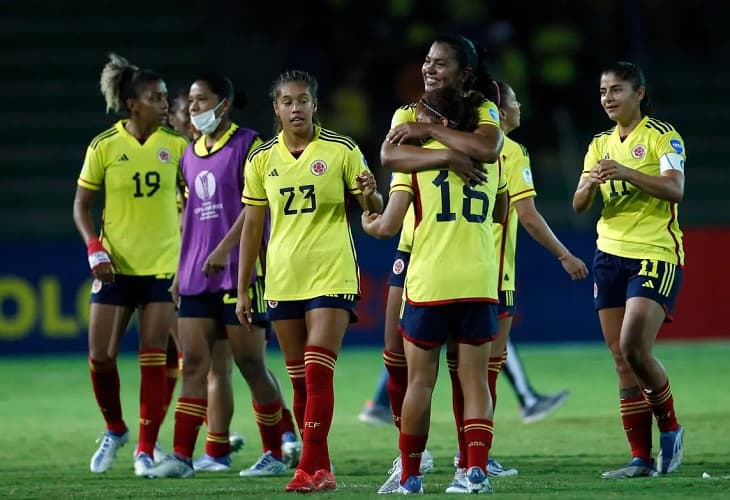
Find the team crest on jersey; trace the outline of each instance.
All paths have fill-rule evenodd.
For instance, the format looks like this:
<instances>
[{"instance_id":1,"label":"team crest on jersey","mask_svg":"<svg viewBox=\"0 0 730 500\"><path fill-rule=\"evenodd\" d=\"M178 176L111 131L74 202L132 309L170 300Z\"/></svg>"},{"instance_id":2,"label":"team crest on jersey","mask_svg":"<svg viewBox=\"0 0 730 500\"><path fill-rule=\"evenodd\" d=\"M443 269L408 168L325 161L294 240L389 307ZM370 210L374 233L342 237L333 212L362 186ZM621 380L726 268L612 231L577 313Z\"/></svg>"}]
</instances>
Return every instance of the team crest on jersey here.
<instances>
[{"instance_id":1,"label":"team crest on jersey","mask_svg":"<svg viewBox=\"0 0 730 500\"><path fill-rule=\"evenodd\" d=\"M195 192L199 199L203 201L209 200L214 194L216 190L216 180L214 175L209 170L202 170L196 177L194 182Z\"/></svg>"},{"instance_id":2,"label":"team crest on jersey","mask_svg":"<svg viewBox=\"0 0 730 500\"><path fill-rule=\"evenodd\" d=\"M157 152L157 156L159 160L163 163L167 163L171 160L171 155L170 151L164 148L162 148Z\"/></svg>"},{"instance_id":3,"label":"team crest on jersey","mask_svg":"<svg viewBox=\"0 0 730 500\"><path fill-rule=\"evenodd\" d=\"M98 293L102 288L103 285L101 281L97 279L94 279L92 284L91 291L94 294Z\"/></svg>"},{"instance_id":4,"label":"team crest on jersey","mask_svg":"<svg viewBox=\"0 0 730 500\"><path fill-rule=\"evenodd\" d=\"M270 300L266 302L268 303L268 305L271 309L275 309L278 305L278 301Z\"/></svg>"},{"instance_id":5,"label":"team crest on jersey","mask_svg":"<svg viewBox=\"0 0 730 500\"><path fill-rule=\"evenodd\" d=\"M645 157L646 153L647 150L645 145L639 144L635 146L634 146L631 153L633 158L637 159L641 159Z\"/></svg>"},{"instance_id":6,"label":"team crest on jersey","mask_svg":"<svg viewBox=\"0 0 730 500\"><path fill-rule=\"evenodd\" d=\"M317 176L323 175L327 170L327 166L325 162L321 160L316 160L310 164L310 169L311 173Z\"/></svg>"},{"instance_id":7,"label":"team crest on jersey","mask_svg":"<svg viewBox=\"0 0 730 500\"><path fill-rule=\"evenodd\" d=\"M392 272L396 275L398 275L402 274L405 268L405 264L403 260L404 259L399 258L394 261L392 268Z\"/></svg>"}]
</instances>

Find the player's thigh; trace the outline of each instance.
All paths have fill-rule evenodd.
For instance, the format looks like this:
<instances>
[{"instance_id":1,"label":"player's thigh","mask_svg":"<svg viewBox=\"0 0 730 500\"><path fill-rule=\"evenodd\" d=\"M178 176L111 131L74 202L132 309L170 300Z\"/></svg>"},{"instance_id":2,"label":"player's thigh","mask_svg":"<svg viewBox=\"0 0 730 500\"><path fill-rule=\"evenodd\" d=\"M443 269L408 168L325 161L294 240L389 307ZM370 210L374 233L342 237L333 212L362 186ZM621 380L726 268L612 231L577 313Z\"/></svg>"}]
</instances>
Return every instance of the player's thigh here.
<instances>
[{"instance_id":1,"label":"player's thigh","mask_svg":"<svg viewBox=\"0 0 730 500\"><path fill-rule=\"evenodd\" d=\"M610 351L616 356L621 356L620 344L621 332L625 309L625 306L620 307L604 308L598 310L598 314L602 332L605 342Z\"/></svg>"},{"instance_id":2,"label":"player's thigh","mask_svg":"<svg viewBox=\"0 0 730 500\"><path fill-rule=\"evenodd\" d=\"M130 307L118 305L97 303L91 302L90 307L89 325L88 336L89 354L92 359L99 361L103 361L116 358L118 354L119 344L134 310Z\"/></svg>"},{"instance_id":3,"label":"player's thigh","mask_svg":"<svg viewBox=\"0 0 730 500\"><path fill-rule=\"evenodd\" d=\"M408 366L408 389L415 386L432 390L435 385L438 373L439 365L440 347L424 347L417 345L406 339L404 342L404 348Z\"/></svg>"},{"instance_id":4,"label":"player's thigh","mask_svg":"<svg viewBox=\"0 0 730 500\"><path fill-rule=\"evenodd\" d=\"M213 343L211 354L211 363L210 367L209 378L223 379L228 378L230 379L232 371L232 355L231 346L227 338L224 339L220 338Z\"/></svg>"},{"instance_id":5,"label":"player's thigh","mask_svg":"<svg viewBox=\"0 0 730 500\"><path fill-rule=\"evenodd\" d=\"M489 359L493 347L490 342L481 344L475 345L476 344L459 343L457 348L458 350L458 369L459 377L462 382L462 387L467 382L486 386L487 380Z\"/></svg>"},{"instance_id":6,"label":"player's thigh","mask_svg":"<svg viewBox=\"0 0 730 500\"><path fill-rule=\"evenodd\" d=\"M643 297L631 297L627 301L621 332L621 349L623 353L647 352L651 351L660 328L666 318L665 311L662 305L651 299Z\"/></svg>"},{"instance_id":7,"label":"player's thigh","mask_svg":"<svg viewBox=\"0 0 730 500\"><path fill-rule=\"evenodd\" d=\"M178 321L179 333L182 346L183 356L183 374L188 376L193 375L199 376L207 373L210 367L213 346L219 336L219 326L216 320L209 318L182 317Z\"/></svg>"},{"instance_id":8,"label":"player's thigh","mask_svg":"<svg viewBox=\"0 0 730 500\"><path fill-rule=\"evenodd\" d=\"M273 320L273 324L280 348L286 361L303 361L305 347L307 343L307 326L304 317L294 319Z\"/></svg>"},{"instance_id":9,"label":"player's thigh","mask_svg":"<svg viewBox=\"0 0 730 500\"><path fill-rule=\"evenodd\" d=\"M263 327L252 324L250 330L240 325L235 325L227 324L225 326L226 334L232 355L234 359L238 363L244 363L260 365L263 369L264 364L266 345L266 331Z\"/></svg>"},{"instance_id":10,"label":"player's thigh","mask_svg":"<svg viewBox=\"0 0 730 500\"><path fill-rule=\"evenodd\" d=\"M339 353L346 330L351 321L351 310L331 307L324 307L306 310L305 317L307 332L307 345L321 347L330 351L336 354Z\"/></svg>"},{"instance_id":11,"label":"player's thigh","mask_svg":"<svg viewBox=\"0 0 730 500\"><path fill-rule=\"evenodd\" d=\"M501 355L506 352L506 348L510 333L513 317L511 316L505 316L498 319L498 333L496 338L491 344L491 356L496 357Z\"/></svg>"},{"instance_id":12,"label":"player's thigh","mask_svg":"<svg viewBox=\"0 0 730 500\"><path fill-rule=\"evenodd\" d=\"M152 302L143 305L138 309L139 315L139 326L140 346L145 349L166 349L172 324L175 320L175 309L172 302Z\"/></svg>"}]
</instances>

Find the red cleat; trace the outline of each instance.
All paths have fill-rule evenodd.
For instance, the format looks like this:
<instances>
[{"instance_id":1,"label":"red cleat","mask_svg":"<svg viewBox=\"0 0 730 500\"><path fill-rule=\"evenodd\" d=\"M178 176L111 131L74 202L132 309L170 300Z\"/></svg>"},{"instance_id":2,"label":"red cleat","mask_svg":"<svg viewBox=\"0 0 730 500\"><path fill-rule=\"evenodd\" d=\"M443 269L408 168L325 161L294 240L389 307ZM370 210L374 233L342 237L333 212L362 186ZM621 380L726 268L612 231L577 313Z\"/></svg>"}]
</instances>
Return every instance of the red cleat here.
<instances>
[{"instance_id":1,"label":"red cleat","mask_svg":"<svg viewBox=\"0 0 730 500\"><path fill-rule=\"evenodd\" d=\"M335 477L329 470L323 469L317 470L312 478L314 484L317 491L328 491L337 489L337 483Z\"/></svg>"},{"instance_id":2,"label":"red cleat","mask_svg":"<svg viewBox=\"0 0 730 500\"><path fill-rule=\"evenodd\" d=\"M312 476L300 469L296 469L294 475L289 483L285 488L285 492L308 493L315 491L316 489Z\"/></svg>"}]
</instances>

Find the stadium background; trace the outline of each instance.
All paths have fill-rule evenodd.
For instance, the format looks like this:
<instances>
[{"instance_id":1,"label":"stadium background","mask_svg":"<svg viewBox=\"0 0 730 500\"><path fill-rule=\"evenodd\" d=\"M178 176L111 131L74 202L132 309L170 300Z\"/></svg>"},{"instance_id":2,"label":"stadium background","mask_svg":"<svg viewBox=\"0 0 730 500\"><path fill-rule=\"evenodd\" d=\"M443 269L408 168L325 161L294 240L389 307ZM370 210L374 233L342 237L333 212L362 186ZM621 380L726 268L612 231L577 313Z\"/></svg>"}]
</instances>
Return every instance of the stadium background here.
<instances>
[{"instance_id":1,"label":"stadium background","mask_svg":"<svg viewBox=\"0 0 730 500\"><path fill-rule=\"evenodd\" d=\"M600 107L596 87L602 63L625 58L643 65L658 118L673 123L685 137L688 153L686 196L680 208L680 222L685 231L688 260L675 323L662 331L662 338L730 337L730 325L718 320L730 278L726 249L730 248L729 175L725 164L730 148L730 68L730 40L717 2L635 0L587 2L547 1L526 11L525 4L462 0L436 2L397 0L302 2L242 2L224 0L206 8L199 2L166 0L105 3L85 0L0 2L0 88L4 97L0 134L2 177L0 187L0 354L85 352L88 273L83 246L72 223L71 208L76 181L87 142L116 119L105 114L97 79L109 51L116 51L137 65L161 72L171 93L187 86L196 72L210 68L228 74L248 96L248 107L233 118L270 136L272 115L267 93L269 84L281 70L297 67L313 72L320 80L320 107L324 125L353 137L361 146L385 189L388 177L378 163L378 150L394 108L419 96L422 86L419 68L430 41L438 33L458 31L490 49L493 75L512 84L522 103L522 127L512 135L530 149L540 209L565 243L588 263L592 258L596 212L578 217L571 212L570 201L586 147L592 135L611 126ZM523 233L518 246L518 315L513 338L533 342L596 341L602 339L591 301L592 282L571 284L556 262ZM346 337L349 344L381 344L384 286L395 242L378 242L362 236L357 222L353 227L364 276L361 321ZM125 336L126 350L136 348L135 335Z\"/></svg>"}]
</instances>

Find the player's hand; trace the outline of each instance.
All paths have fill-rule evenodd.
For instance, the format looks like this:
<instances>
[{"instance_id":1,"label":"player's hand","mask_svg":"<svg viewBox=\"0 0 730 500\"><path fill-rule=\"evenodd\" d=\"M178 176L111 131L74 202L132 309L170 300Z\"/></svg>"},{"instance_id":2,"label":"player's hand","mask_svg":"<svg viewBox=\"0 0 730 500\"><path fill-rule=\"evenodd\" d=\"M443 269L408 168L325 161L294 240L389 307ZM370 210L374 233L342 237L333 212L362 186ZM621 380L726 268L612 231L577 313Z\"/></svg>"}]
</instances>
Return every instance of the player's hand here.
<instances>
[{"instance_id":1,"label":"player's hand","mask_svg":"<svg viewBox=\"0 0 730 500\"><path fill-rule=\"evenodd\" d=\"M487 173L483 164L462 153L450 149L449 158L450 156L449 166L450 170L460 177L466 185L478 185L487 182Z\"/></svg>"},{"instance_id":2,"label":"player's hand","mask_svg":"<svg viewBox=\"0 0 730 500\"><path fill-rule=\"evenodd\" d=\"M361 216L361 221L362 227L365 233L371 236L376 236L377 238L377 233L375 229L377 225L376 221L380 218L380 214L376 213L371 213L368 211L364 211Z\"/></svg>"},{"instance_id":3,"label":"player's hand","mask_svg":"<svg viewBox=\"0 0 730 500\"><path fill-rule=\"evenodd\" d=\"M169 291L171 294L173 302L178 308L180 303L179 286L179 282L178 273L176 273L172 281Z\"/></svg>"},{"instance_id":4,"label":"player's hand","mask_svg":"<svg viewBox=\"0 0 730 500\"><path fill-rule=\"evenodd\" d=\"M580 280L585 279L588 275L588 269L584 262L580 259L569 253L569 254L559 259L563 268L570 276L572 280Z\"/></svg>"},{"instance_id":5,"label":"player's hand","mask_svg":"<svg viewBox=\"0 0 730 500\"><path fill-rule=\"evenodd\" d=\"M372 172L368 171L364 171L359 175L357 176L356 181L357 187L361 190L364 197L368 197L372 195L377 189L377 185L376 180Z\"/></svg>"},{"instance_id":6,"label":"player's hand","mask_svg":"<svg viewBox=\"0 0 730 500\"><path fill-rule=\"evenodd\" d=\"M430 124L415 122L406 122L398 125L389 131L385 139L392 144L398 145L406 143L415 143L431 137Z\"/></svg>"},{"instance_id":7,"label":"player's hand","mask_svg":"<svg viewBox=\"0 0 730 500\"><path fill-rule=\"evenodd\" d=\"M587 179L590 184L595 185L603 184L604 180L601 177L600 172L600 168L601 168L600 164L596 164L591 169L589 175Z\"/></svg>"},{"instance_id":8,"label":"player's hand","mask_svg":"<svg viewBox=\"0 0 730 500\"><path fill-rule=\"evenodd\" d=\"M244 328L250 330L253 317L252 307L251 304L251 300L247 293L239 293L237 299L235 313L239 321Z\"/></svg>"},{"instance_id":9,"label":"player's hand","mask_svg":"<svg viewBox=\"0 0 730 500\"><path fill-rule=\"evenodd\" d=\"M92 238L87 244L87 254L90 267L93 276L104 284L106 284L114 282L114 268L110 256L103 246L101 242L98 238Z\"/></svg>"},{"instance_id":10,"label":"player's hand","mask_svg":"<svg viewBox=\"0 0 730 500\"><path fill-rule=\"evenodd\" d=\"M207 277L217 274L223 271L228 264L229 252L224 252L218 245L205 260L202 270Z\"/></svg>"},{"instance_id":11,"label":"player's hand","mask_svg":"<svg viewBox=\"0 0 730 500\"><path fill-rule=\"evenodd\" d=\"M629 180L628 177L630 174L630 169L620 164L613 160L598 160L598 174L602 181L619 180Z\"/></svg>"}]
</instances>

